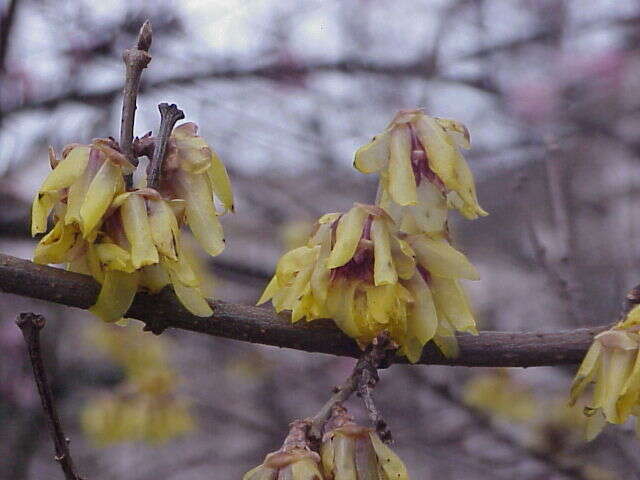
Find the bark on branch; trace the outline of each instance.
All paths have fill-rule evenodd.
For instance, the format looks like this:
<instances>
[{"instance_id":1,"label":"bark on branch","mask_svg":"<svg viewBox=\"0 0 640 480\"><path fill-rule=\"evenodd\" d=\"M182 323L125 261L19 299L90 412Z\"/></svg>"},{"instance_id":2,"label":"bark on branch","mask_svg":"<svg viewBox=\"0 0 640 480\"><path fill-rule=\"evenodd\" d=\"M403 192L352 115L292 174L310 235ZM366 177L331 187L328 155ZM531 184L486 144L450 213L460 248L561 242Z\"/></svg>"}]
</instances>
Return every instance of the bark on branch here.
<instances>
[{"instance_id":1,"label":"bark on branch","mask_svg":"<svg viewBox=\"0 0 640 480\"><path fill-rule=\"evenodd\" d=\"M127 315L146 323L145 329L158 333L167 328L175 328L248 342L358 358L361 353L354 341L342 333L328 319L292 325L285 315L276 315L272 309L232 304L221 301L210 301L215 315L209 318L196 317L184 310L169 288L156 295L139 293ZM595 335L610 326L609 325L554 333L534 333L481 332L479 336L459 335L460 357L446 360L432 345L427 345L419 363L492 367L520 367L577 364L582 360ZM91 277L37 264L0 253L0 291L84 309L94 305L100 286ZM406 359L399 357L393 363L406 363Z\"/></svg>"}]
</instances>

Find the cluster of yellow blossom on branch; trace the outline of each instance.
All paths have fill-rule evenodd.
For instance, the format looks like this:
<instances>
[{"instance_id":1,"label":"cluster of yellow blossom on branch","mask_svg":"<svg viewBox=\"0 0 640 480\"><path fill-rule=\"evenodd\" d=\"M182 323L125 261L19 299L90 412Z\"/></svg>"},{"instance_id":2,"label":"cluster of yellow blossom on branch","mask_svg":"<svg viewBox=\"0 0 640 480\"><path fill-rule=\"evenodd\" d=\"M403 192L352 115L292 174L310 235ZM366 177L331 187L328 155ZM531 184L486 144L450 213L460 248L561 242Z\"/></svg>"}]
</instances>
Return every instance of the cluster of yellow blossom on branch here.
<instances>
[{"instance_id":1,"label":"cluster of yellow blossom on branch","mask_svg":"<svg viewBox=\"0 0 640 480\"><path fill-rule=\"evenodd\" d=\"M96 323L89 327L88 340L124 371L124 381L114 390L102 393L90 399L81 414L82 426L89 438L98 446L105 446L125 442L140 441L153 444L160 443L193 430L195 425L189 409L188 402L178 393L179 376L169 365L166 341L161 338L146 335L139 330L131 327L119 328L101 323Z\"/></svg>"},{"instance_id":2,"label":"cluster of yellow blossom on branch","mask_svg":"<svg viewBox=\"0 0 640 480\"><path fill-rule=\"evenodd\" d=\"M233 195L226 169L214 151L197 133L197 125L185 123L169 131L162 146L159 138L145 137L147 146L151 146L149 174L156 173L150 184L145 174L138 175L135 185L127 186L126 177L133 174L135 168L114 139L97 139L86 145L72 144L64 149L60 158L50 148L50 162L52 170L36 194L32 211L32 235L47 232L49 215L53 221L53 227L40 241L35 250L34 262L44 264L66 264L69 270L90 275L102 285L97 302L90 310L106 322L118 321L127 311L137 291L142 290L155 293L170 283L181 303L192 313L199 316L210 316L212 311L203 294L198 276L184 251L181 226L187 225L204 250L213 257L224 250L224 237L218 216L233 209ZM184 117L174 105L161 104L161 112L173 112L175 119Z\"/></svg>"},{"instance_id":3,"label":"cluster of yellow blossom on branch","mask_svg":"<svg viewBox=\"0 0 640 480\"><path fill-rule=\"evenodd\" d=\"M378 173L380 180L376 203L372 205L357 203L346 213L330 213L321 217L307 244L284 254L278 263L275 274L258 303L271 300L277 311L292 310L292 321L332 318L340 329L364 347L380 332L388 331L410 361L415 362L420 358L424 345L432 339L446 356L457 356L456 330L476 334L475 320L468 301L459 283L460 279L478 280L478 272L465 256L451 245L447 221L448 209L457 209L467 218L473 219L487 214L478 204L473 177L459 148L469 148L468 130L458 122L431 117L419 110L399 112L386 130L356 152L354 166L363 173Z\"/></svg>"},{"instance_id":4,"label":"cluster of yellow blossom on branch","mask_svg":"<svg viewBox=\"0 0 640 480\"><path fill-rule=\"evenodd\" d=\"M636 416L636 434L640 436L640 305L636 305L618 324L596 336L577 373L571 388L570 403L574 405L590 383L595 383L591 399L584 411L587 418L587 438L591 440L597 436L607 423L622 424L631 416Z\"/></svg>"}]
</instances>

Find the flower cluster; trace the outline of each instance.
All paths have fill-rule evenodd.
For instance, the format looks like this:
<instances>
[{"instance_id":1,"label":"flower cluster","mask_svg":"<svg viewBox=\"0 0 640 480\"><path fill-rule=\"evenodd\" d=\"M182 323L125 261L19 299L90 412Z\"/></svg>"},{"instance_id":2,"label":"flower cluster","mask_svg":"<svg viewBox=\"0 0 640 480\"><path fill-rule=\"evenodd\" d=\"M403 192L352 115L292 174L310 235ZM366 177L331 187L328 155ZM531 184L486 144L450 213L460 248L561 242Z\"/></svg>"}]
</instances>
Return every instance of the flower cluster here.
<instances>
[{"instance_id":1,"label":"flower cluster","mask_svg":"<svg viewBox=\"0 0 640 480\"><path fill-rule=\"evenodd\" d=\"M458 279L478 280L479 276L474 266L450 244L447 223L447 208L458 208L469 218L487 214L478 206L472 176L456 145L457 140L468 148L468 133L463 126L453 121L430 118L419 111L399 113L388 129L356 152L355 167L364 172L380 172L380 185L377 205L355 204L347 213L328 213L319 219L315 230L306 245L292 250L280 258L274 275L258 303L271 300L276 311L291 310L293 323L303 319L332 318L338 326L364 348L380 332L387 330L401 347L401 352L412 362L419 360L424 345L432 339L447 357L457 355L456 330L476 333L475 320Z\"/></svg>"},{"instance_id":2,"label":"flower cluster","mask_svg":"<svg viewBox=\"0 0 640 480\"><path fill-rule=\"evenodd\" d=\"M168 365L165 340L155 337L150 337L130 327L119 328L103 324L95 324L91 328L89 341L123 369L125 379L123 383L115 390L91 399L83 411L81 417L83 429L95 444L102 446L123 442L140 441L151 443L159 443L188 432L194 428L194 423L189 410L188 402L177 393L176 386L179 382L179 377Z\"/></svg>"},{"instance_id":3,"label":"flower cluster","mask_svg":"<svg viewBox=\"0 0 640 480\"><path fill-rule=\"evenodd\" d=\"M53 169L40 188L34 200L32 212L32 234L45 233L49 214L53 212L54 227L41 240L35 250L34 261L38 263L66 263L69 270L92 275L102 286L98 299L91 311L105 321L117 321L127 312L139 288L155 293L170 283L183 305L196 316L210 316L212 311L201 291L199 281L183 250L180 225L187 224L202 247L209 255L218 255L224 249L224 238L214 200L215 194L225 211L233 211L233 198L228 175L219 158L198 134L194 123L185 123L174 129L169 141L160 183L156 188L147 187L144 175L135 188L125 188L125 176L133 173L133 167L112 139L96 139L89 145L72 145L64 149L61 160L50 149L50 162Z\"/></svg>"},{"instance_id":4,"label":"flower cluster","mask_svg":"<svg viewBox=\"0 0 640 480\"><path fill-rule=\"evenodd\" d=\"M570 404L574 404L591 382L595 383L592 399L588 407L584 408L584 413L589 419L587 430L588 440L595 438L607 423L622 424L631 416L640 417L640 306L636 306L624 319L614 327L601 333L596 336L581 365L572 384L570 396ZM636 430L640 437L640 421L636 419Z\"/></svg>"}]
</instances>

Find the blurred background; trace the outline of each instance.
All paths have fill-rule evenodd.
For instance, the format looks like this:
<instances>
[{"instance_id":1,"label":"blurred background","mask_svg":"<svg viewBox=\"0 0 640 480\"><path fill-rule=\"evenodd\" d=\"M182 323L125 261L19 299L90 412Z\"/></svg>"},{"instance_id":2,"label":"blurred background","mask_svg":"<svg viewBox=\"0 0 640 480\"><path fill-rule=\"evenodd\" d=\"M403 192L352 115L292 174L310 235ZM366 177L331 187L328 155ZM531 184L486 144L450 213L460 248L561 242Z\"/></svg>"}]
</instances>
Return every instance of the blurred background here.
<instances>
[{"instance_id":1,"label":"blurred background","mask_svg":"<svg viewBox=\"0 0 640 480\"><path fill-rule=\"evenodd\" d=\"M376 179L356 172L351 165L354 150L384 128L398 109L424 107L429 114L457 119L469 127L473 148L466 156L476 176L480 202L491 216L470 222L451 214L455 242L478 267L483 280L467 284L481 328L514 331L555 330L610 323L616 319L625 292L640 281L640 119L640 3L635 1L469 0L380 0L108 1L0 0L0 252L30 259L35 242L28 234L30 200L49 168L46 149L118 134L123 77L122 50L131 45L143 20L150 17L153 27L152 63L144 73L135 134L158 128L158 102L176 102L227 164L235 190L237 213L222 219L228 241L225 253L205 262L201 273L213 280L215 298L252 305L257 300L283 250L301 242L310 224L323 212L348 209L354 201L373 202ZM156 339L133 320L129 326L104 326L85 312L3 294L0 298L0 479L60 479L21 337L13 322L18 311L33 310L51 319L43 338L55 392L78 469L90 479L165 480L236 479L281 445L291 419L312 415L350 370L354 360L241 343L171 330ZM383 373L376 395L413 479L607 479L635 477L640 470L633 425L610 427L590 445L582 442L580 408L569 410L564 405L574 367L494 371L464 368L395 366ZM352 411L364 421L356 400Z\"/></svg>"}]
</instances>

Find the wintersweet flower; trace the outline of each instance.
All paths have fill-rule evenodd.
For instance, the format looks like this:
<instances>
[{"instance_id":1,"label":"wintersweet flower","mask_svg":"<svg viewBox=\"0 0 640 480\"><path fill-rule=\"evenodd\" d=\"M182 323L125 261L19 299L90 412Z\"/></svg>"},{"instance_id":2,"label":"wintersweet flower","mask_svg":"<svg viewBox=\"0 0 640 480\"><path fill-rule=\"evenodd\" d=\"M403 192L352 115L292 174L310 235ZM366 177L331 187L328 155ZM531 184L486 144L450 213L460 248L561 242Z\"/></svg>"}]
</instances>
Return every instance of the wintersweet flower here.
<instances>
[{"instance_id":1,"label":"wintersweet flower","mask_svg":"<svg viewBox=\"0 0 640 480\"><path fill-rule=\"evenodd\" d=\"M447 356L456 356L455 330L460 330L475 333L475 321L463 292L458 283L459 278L477 279L478 275L474 267L444 239L432 239L423 234L409 236L399 232L394 222L384 210L376 206L356 203L346 214L327 214L319 219L317 228L306 245L292 250L280 258L274 275L257 304L271 300L276 311L292 310L292 323L304 318L309 321L319 318L332 318L338 327L364 347L385 329L401 347L401 352L414 362L419 359L424 345L432 339Z\"/></svg>"},{"instance_id":2,"label":"wintersweet flower","mask_svg":"<svg viewBox=\"0 0 640 480\"><path fill-rule=\"evenodd\" d=\"M64 149L61 161L50 149L50 160L53 170L45 180L34 200L32 219L32 234L46 232L48 216L53 212L54 228L40 240L33 259L38 263L66 263L70 270L91 275L102 285L96 304L89 310L107 322L118 321L130 307L137 291L144 290L154 293L171 284L179 300L195 316L210 316L212 311L202 292L200 280L182 245L180 225L187 224L204 250L211 255L218 255L224 248L224 236L218 216L233 210L233 194L226 169L214 151L198 136L196 124L186 123L175 128L171 136L159 186L155 189L146 186L146 178L142 176L137 187L126 191L124 176L133 172L133 168L112 139L97 139L90 146L72 145ZM221 207L220 213L216 208L216 197Z\"/></svg>"},{"instance_id":3,"label":"wintersweet flower","mask_svg":"<svg viewBox=\"0 0 640 480\"><path fill-rule=\"evenodd\" d=\"M372 429L356 425L343 408L334 406L334 413L329 423L334 425L324 434L320 452L324 475L327 480L338 480L342 479L359 480L377 479L384 480L410 480L405 466L401 459L386 445Z\"/></svg>"},{"instance_id":4,"label":"wintersweet flower","mask_svg":"<svg viewBox=\"0 0 640 480\"><path fill-rule=\"evenodd\" d=\"M308 424L300 419L292 423L290 432L283 445L278 451L270 453L266 456L262 464L249 471L243 476L243 480L278 480L282 479L293 480L325 480L320 470L320 456L309 448L306 436Z\"/></svg>"},{"instance_id":5,"label":"wintersweet flower","mask_svg":"<svg viewBox=\"0 0 640 480\"><path fill-rule=\"evenodd\" d=\"M640 358L638 354L640 346L640 336L636 318L637 313L632 311L625 321L610 329L596 336L581 365L572 384L570 398L570 405L574 405L589 383L595 382L592 400L584 412L589 418L587 434L589 441L599 434L606 422L617 424L624 423L630 415L638 416L640 412Z\"/></svg>"},{"instance_id":6,"label":"wintersweet flower","mask_svg":"<svg viewBox=\"0 0 640 480\"><path fill-rule=\"evenodd\" d=\"M470 149L469 133L464 125L452 120L430 117L421 110L407 110L399 112L385 130L355 153L354 167L364 173L380 173L380 183L378 204L388 210L404 231L411 233L425 232L430 234L446 231L447 208L457 208L466 218L473 219L487 214L478 203L473 176L459 148Z\"/></svg>"}]
</instances>

